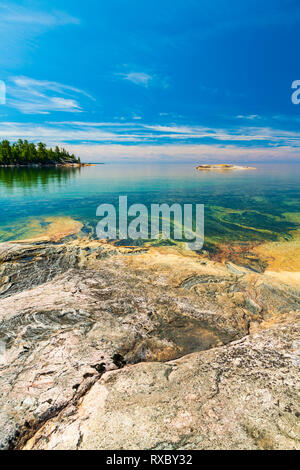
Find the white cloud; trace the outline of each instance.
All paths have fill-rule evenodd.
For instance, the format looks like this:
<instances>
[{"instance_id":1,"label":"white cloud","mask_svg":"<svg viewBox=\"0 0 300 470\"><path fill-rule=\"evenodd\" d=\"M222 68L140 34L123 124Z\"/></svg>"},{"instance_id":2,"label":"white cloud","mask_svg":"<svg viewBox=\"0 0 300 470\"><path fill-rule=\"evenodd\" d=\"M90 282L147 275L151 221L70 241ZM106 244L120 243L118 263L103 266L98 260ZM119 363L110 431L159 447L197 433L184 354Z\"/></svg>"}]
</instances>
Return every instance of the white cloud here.
<instances>
[{"instance_id":1,"label":"white cloud","mask_svg":"<svg viewBox=\"0 0 300 470\"><path fill-rule=\"evenodd\" d=\"M207 159L218 161L224 160L283 160L300 159L300 132L286 131L272 128L244 127L232 129L217 129L193 126L162 126L146 125L139 122L127 122L112 123L69 121L47 122L42 125L32 123L0 122L0 140L6 138L12 141L21 138L36 142L43 141L49 146L62 145L86 160L94 159L100 161L104 159L120 160L169 159L201 161ZM54 105L62 107L77 107L74 103L65 100Z\"/></svg>"},{"instance_id":2,"label":"white cloud","mask_svg":"<svg viewBox=\"0 0 300 470\"><path fill-rule=\"evenodd\" d=\"M30 4L40 2L26 2L26 7L10 2L0 1L0 42L1 46L0 63L0 67L4 70L12 66L20 65L27 62L29 52L38 47L37 38L41 35L50 30L60 27L64 27L68 25L72 25L76 26L80 24L80 20L72 16L65 12L57 10L52 10L49 4L45 12L40 8L31 8Z\"/></svg>"},{"instance_id":3,"label":"white cloud","mask_svg":"<svg viewBox=\"0 0 300 470\"><path fill-rule=\"evenodd\" d=\"M128 73L119 73L115 75L121 76L124 80L127 80L137 85L141 86L148 87L150 82L154 79L153 78L152 76L146 73L140 72L132 72Z\"/></svg>"},{"instance_id":4,"label":"white cloud","mask_svg":"<svg viewBox=\"0 0 300 470\"><path fill-rule=\"evenodd\" d=\"M248 143L258 141L266 145L289 145L293 143L295 147L300 145L300 132L287 131L268 127L241 127L233 129L223 129L193 126L175 126L148 125L137 122L98 122L63 121L59 122L48 122L43 126L38 126L38 128L52 131L55 129L59 138L61 133L65 140L69 140L73 139L77 141L86 140L101 140L104 136L116 141L127 141L136 139L147 142L159 142L163 140L172 142L177 141L182 143L182 141L201 140L209 138L210 140L223 141L224 143L237 141ZM52 99L53 106L62 109L76 108L77 105L72 100L60 99ZM29 126L33 136L37 125L31 124L21 124L15 123L17 132L21 132ZM1 123L0 128L6 125L8 123Z\"/></svg>"},{"instance_id":5,"label":"white cloud","mask_svg":"<svg viewBox=\"0 0 300 470\"><path fill-rule=\"evenodd\" d=\"M52 81L42 80L38 80L34 79L24 76L20 76L16 77L12 77L11 80L17 87L21 88L26 89L33 92L38 89L47 91L48 90L60 93L65 93L66 91L73 92L84 95L92 99L94 98L84 91L78 88Z\"/></svg>"},{"instance_id":6,"label":"white cloud","mask_svg":"<svg viewBox=\"0 0 300 470\"><path fill-rule=\"evenodd\" d=\"M230 145L177 145L116 145L73 145L67 144L66 148L73 153L79 156L84 161L106 162L115 161L147 161L150 163L157 161L172 161L201 162L205 161L210 162L235 162L278 161L299 161L300 157L300 153L299 149L290 147L278 148L243 148Z\"/></svg>"},{"instance_id":7,"label":"white cloud","mask_svg":"<svg viewBox=\"0 0 300 470\"><path fill-rule=\"evenodd\" d=\"M230 129L211 128L195 126L172 126L150 125L143 126L158 133L157 138L168 137L171 139L197 139L210 138L215 140L228 141L243 141L247 142L254 141L263 141L277 143L290 144L292 141L300 143L300 132L288 131L266 127L241 127Z\"/></svg>"},{"instance_id":8,"label":"white cloud","mask_svg":"<svg viewBox=\"0 0 300 470\"><path fill-rule=\"evenodd\" d=\"M80 142L128 142L126 141L137 142L140 140L137 134L116 133L106 130L104 131L96 127L89 127L87 126L82 128L71 122L68 125L56 123L44 125L29 123L0 122L0 140L6 138L12 141L21 138L30 140L36 142L42 140L48 145L55 145L58 143L64 143L69 141Z\"/></svg>"},{"instance_id":9,"label":"white cloud","mask_svg":"<svg viewBox=\"0 0 300 470\"><path fill-rule=\"evenodd\" d=\"M58 121L52 122L48 121L47 124L54 125L59 125L76 126L84 128L87 127L95 128L100 127L127 127L129 128L133 126L136 126L136 123L118 122L98 122L76 121Z\"/></svg>"},{"instance_id":10,"label":"white cloud","mask_svg":"<svg viewBox=\"0 0 300 470\"><path fill-rule=\"evenodd\" d=\"M170 126L152 125L146 125L145 128L153 130L159 132L166 132L166 133L170 132L174 134L188 134L195 133L195 128L193 128L185 126ZM201 129L202 130L205 128Z\"/></svg>"},{"instance_id":11,"label":"white cloud","mask_svg":"<svg viewBox=\"0 0 300 470\"><path fill-rule=\"evenodd\" d=\"M262 119L261 118L260 116L256 114L251 114L253 115L240 115L236 116L237 119L254 120Z\"/></svg>"},{"instance_id":12,"label":"white cloud","mask_svg":"<svg viewBox=\"0 0 300 470\"><path fill-rule=\"evenodd\" d=\"M36 10L32 10L27 7L23 7L12 3L3 3L0 5L1 17L0 23L11 24L22 24L46 26L47 27L64 25L71 24L79 24L80 20L62 11L56 10L49 12L45 12Z\"/></svg>"},{"instance_id":13,"label":"white cloud","mask_svg":"<svg viewBox=\"0 0 300 470\"><path fill-rule=\"evenodd\" d=\"M51 98L43 97L40 99L28 99L27 101L23 101L14 99L8 100L7 104L17 109L24 114L49 114L52 112L82 112L82 111L79 105L76 101L71 99L58 98Z\"/></svg>"},{"instance_id":14,"label":"white cloud","mask_svg":"<svg viewBox=\"0 0 300 470\"><path fill-rule=\"evenodd\" d=\"M37 80L27 77L21 76L19 77L13 77L8 81L7 88L7 106L15 108L24 114L48 114L55 111L74 112L81 112L82 108L78 102L78 95L92 99L94 98L84 91L68 85L61 84L57 82Z\"/></svg>"},{"instance_id":15,"label":"white cloud","mask_svg":"<svg viewBox=\"0 0 300 470\"><path fill-rule=\"evenodd\" d=\"M73 110L76 111L80 111L80 109L81 109L76 101L72 99L68 99L56 97L52 98L50 98L50 102L54 105L53 106L60 110L65 110L69 112Z\"/></svg>"}]
</instances>

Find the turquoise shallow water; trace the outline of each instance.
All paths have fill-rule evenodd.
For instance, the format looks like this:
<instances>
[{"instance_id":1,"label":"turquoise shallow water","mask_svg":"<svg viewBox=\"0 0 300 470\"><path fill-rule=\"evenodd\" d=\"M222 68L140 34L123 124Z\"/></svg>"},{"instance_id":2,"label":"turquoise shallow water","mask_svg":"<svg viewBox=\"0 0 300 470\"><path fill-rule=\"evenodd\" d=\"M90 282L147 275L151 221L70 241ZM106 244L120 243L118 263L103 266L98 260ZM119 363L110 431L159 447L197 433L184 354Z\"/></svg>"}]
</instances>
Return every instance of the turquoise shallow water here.
<instances>
[{"instance_id":1,"label":"turquoise shallow water","mask_svg":"<svg viewBox=\"0 0 300 470\"><path fill-rule=\"evenodd\" d=\"M207 240L220 241L276 240L283 237L287 238L290 231L300 227L300 164L274 164L256 165L258 171L214 172L196 172L194 164L169 164L109 164L70 169L64 168L49 169L30 168L26 169L10 168L0 168L0 241L22 238L23 231L30 221L55 216L69 216L84 223L84 232L93 233L97 223L96 210L99 204L106 203L117 204L119 195L128 195L128 204L143 203L149 206L153 203L197 203L205 205L205 235Z\"/></svg>"}]
</instances>

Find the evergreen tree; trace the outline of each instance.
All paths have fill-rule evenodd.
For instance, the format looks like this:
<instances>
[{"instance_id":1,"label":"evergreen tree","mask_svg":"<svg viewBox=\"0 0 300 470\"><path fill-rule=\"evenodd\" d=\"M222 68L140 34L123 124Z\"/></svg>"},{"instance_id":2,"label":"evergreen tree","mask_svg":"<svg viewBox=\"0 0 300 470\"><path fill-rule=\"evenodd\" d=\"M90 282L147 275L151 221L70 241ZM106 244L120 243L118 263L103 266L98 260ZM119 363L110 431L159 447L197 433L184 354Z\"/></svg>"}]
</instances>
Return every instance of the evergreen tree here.
<instances>
[{"instance_id":1,"label":"evergreen tree","mask_svg":"<svg viewBox=\"0 0 300 470\"><path fill-rule=\"evenodd\" d=\"M57 145L54 151L52 148L48 149L44 143L40 142L37 146L33 143L30 143L26 140L19 139L19 140L11 145L8 140L3 140L0 144L0 165L29 165L33 164L46 165L50 165L72 163L80 164L80 159L76 158L74 154L70 154L64 149L60 149Z\"/></svg>"}]
</instances>

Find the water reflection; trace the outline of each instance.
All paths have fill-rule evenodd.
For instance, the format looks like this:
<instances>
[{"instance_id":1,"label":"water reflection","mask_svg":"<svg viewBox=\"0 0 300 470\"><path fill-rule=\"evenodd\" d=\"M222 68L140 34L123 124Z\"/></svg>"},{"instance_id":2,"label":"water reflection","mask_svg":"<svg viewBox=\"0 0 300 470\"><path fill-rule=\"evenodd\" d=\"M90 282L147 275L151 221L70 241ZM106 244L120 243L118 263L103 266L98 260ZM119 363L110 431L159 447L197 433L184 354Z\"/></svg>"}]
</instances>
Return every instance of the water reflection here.
<instances>
[{"instance_id":1,"label":"water reflection","mask_svg":"<svg viewBox=\"0 0 300 470\"><path fill-rule=\"evenodd\" d=\"M80 173L81 169L80 167L55 167L51 168L31 167L26 168L12 167L0 167L0 186L7 188L5 189L24 188L32 188L40 186L44 187L54 182L60 185L63 184Z\"/></svg>"}]
</instances>

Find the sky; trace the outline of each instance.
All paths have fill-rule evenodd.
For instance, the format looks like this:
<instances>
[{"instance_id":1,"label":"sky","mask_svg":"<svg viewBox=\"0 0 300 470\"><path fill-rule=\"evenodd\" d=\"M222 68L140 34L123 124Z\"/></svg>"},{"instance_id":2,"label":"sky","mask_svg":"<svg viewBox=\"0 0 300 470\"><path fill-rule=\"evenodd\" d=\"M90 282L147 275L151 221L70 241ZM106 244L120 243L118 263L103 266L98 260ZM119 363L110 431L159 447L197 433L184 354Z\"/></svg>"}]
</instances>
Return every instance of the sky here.
<instances>
[{"instance_id":1,"label":"sky","mask_svg":"<svg viewBox=\"0 0 300 470\"><path fill-rule=\"evenodd\" d=\"M300 161L300 104L292 103L293 82L300 80L300 0L116 0L50 0L0 1L0 139L42 141L51 146L58 144L73 152L84 161L191 161L195 162L242 161ZM5 104L1 96L4 86L6 90Z\"/></svg>"}]
</instances>

